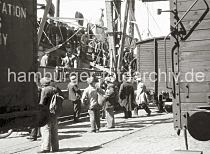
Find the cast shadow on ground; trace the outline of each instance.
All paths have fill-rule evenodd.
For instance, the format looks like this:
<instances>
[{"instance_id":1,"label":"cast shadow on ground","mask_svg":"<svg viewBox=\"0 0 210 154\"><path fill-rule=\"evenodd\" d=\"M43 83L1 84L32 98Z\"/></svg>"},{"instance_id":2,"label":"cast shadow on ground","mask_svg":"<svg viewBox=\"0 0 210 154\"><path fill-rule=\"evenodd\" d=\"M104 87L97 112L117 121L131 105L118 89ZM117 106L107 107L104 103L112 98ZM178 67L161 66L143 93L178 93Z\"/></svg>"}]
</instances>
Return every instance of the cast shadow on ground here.
<instances>
[{"instance_id":1,"label":"cast shadow on ground","mask_svg":"<svg viewBox=\"0 0 210 154\"><path fill-rule=\"evenodd\" d=\"M173 122L173 119L171 118L167 118L163 119L156 119L144 120L140 122L143 124L158 124L169 123Z\"/></svg>"},{"instance_id":2,"label":"cast shadow on ground","mask_svg":"<svg viewBox=\"0 0 210 154\"><path fill-rule=\"evenodd\" d=\"M25 134L21 134L20 132L13 132L15 135L14 136L12 135L8 137L5 137L9 139L15 138L26 137L30 135L29 133Z\"/></svg>"},{"instance_id":3,"label":"cast shadow on ground","mask_svg":"<svg viewBox=\"0 0 210 154\"><path fill-rule=\"evenodd\" d=\"M59 133L65 133L63 134L74 133L84 133L88 131L80 130L71 130L69 131L59 131Z\"/></svg>"},{"instance_id":4,"label":"cast shadow on ground","mask_svg":"<svg viewBox=\"0 0 210 154\"><path fill-rule=\"evenodd\" d=\"M101 130L100 133L109 132L118 132L121 131L119 132L126 131L132 131L134 129L122 129L112 128L114 129Z\"/></svg>"},{"instance_id":5,"label":"cast shadow on ground","mask_svg":"<svg viewBox=\"0 0 210 154\"><path fill-rule=\"evenodd\" d=\"M128 123L126 122L122 122L116 123L116 126L119 128L142 128L146 126L144 125L139 121L133 121Z\"/></svg>"},{"instance_id":6,"label":"cast shadow on ground","mask_svg":"<svg viewBox=\"0 0 210 154\"><path fill-rule=\"evenodd\" d=\"M120 122L115 125L122 128L139 128L144 127L149 124L159 124L166 123L170 123L174 120L171 118L167 118L163 119L155 119L141 120L129 121L129 123L125 122Z\"/></svg>"},{"instance_id":7,"label":"cast shadow on ground","mask_svg":"<svg viewBox=\"0 0 210 154\"><path fill-rule=\"evenodd\" d=\"M59 128L59 129L63 129L74 128L89 128L90 126L90 124L81 124L77 125L64 125L60 127ZM82 122L81 121L81 123L82 123Z\"/></svg>"},{"instance_id":8,"label":"cast shadow on ground","mask_svg":"<svg viewBox=\"0 0 210 154\"><path fill-rule=\"evenodd\" d=\"M142 116L138 115L140 116L136 115L132 115L132 118L136 118L145 117L155 117L156 116L165 115L165 113L157 113L157 114L153 112L152 112L150 116L147 116L147 113L145 111L145 115L140 115ZM125 116L122 117L116 117L116 119L121 119L122 118L127 119L123 117Z\"/></svg>"},{"instance_id":9,"label":"cast shadow on ground","mask_svg":"<svg viewBox=\"0 0 210 154\"><path fill-rule=\"evenodd\" d=\"M59 140L62 140L72 138L81 137L81 135L60 135L59 133Z\"/></svg>"},{"instance_id":10,"label":"cast shadow on ground","mask_svg":"<svg viewBox=\"0 0 210 154\"><path fill-rule=\"evenodd\" d=\"M96 146L92 147L82 147L68 148L64 148L59 150L59 154L61 152L65 152L78 151L78 153L84 152L87 151L94 151L99 149L103 147L100 146Z\"/></svg>"}]
</instances>

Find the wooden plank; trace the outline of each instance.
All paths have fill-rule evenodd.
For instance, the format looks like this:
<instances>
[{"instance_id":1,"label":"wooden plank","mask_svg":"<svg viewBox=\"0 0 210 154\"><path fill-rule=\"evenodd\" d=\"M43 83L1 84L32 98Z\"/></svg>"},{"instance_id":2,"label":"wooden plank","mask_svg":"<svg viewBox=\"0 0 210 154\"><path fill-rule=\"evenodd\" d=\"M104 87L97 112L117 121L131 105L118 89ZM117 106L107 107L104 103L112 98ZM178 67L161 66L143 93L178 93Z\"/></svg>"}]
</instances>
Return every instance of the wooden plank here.
<instances>
[{"instance_id":1,"label":"wooden plank","mask_svg":"<svg viewBox=\"0 0 210 154\"><path fill-rule=\"evenodd\" d=\"M196 11L191 11L183 18L182 22L191 21L196 21L204 14L205 10L194 10ZM207 13L204 19L207 20L209 20L210 18L210 13ZM181 18L185 13L186 12L179 12L179 17Z\"/></svg>"},{"instance_id":2,"label":"wooden plank","mask_svg":"<svg viewBox=\"0 0 210 154\"><path fill-rule=\"evenodd\" d=\"M180 61L192 62L197 61L209 61L210 59L210 50L208 51L201 51L185 52L181 52L180 57Z\"/></svg>"},{"instance_id":3,"label":"wooden plank","mask_svg":"<svg viewBox=\"0 0 210 154\"><path fill-rule=\"evenodd\" d=\"M197 51L201 50L205 51L209 51L210 47L210 40L199 40L197 41L186 41L181 43L180 47L180 51Z\"/></svg>"},{"instance_id":4,"label":"wooden plank","mask_svg":"<svg viewBox=\"0 0 210 154\"><path fill-rule=\"evenodd\" d=\"M180 61L180 67L183 68L185 67L190 68L205 68L209 69L210 67L210 60L206 61L202 61L200 58L200 61L192 61L188 62L190 61L186 61L184 60Z\"/></svg>"},{"instance_id":5,"label":"wooden plank","mask_svg":"<svg viewBox=\"0 0 210 154\"><path fill-rule=\"evenodd\" d=\"M182 111L189 111L195 109L196 109L200 106L208 106L209 104L208 103L200 102L196 102L192 103L181 103L181 107Z\"/></svg>"},{"instance_id":6,"label":"wooden plank","mask_svg":"<svg viewBox=\"0 0 210 154\"><path fill-rule=\"evenodd\" d=\"M200 62L198 62L194 63L196 62L192 63L188 63L185 65L180 64L180 72L182 73L193 72L194 74L200 72L204 72L202 73L206 72L209 72L210 70L210 68L208 64L204 64ZM196 66L196 63L198 63L197 64ZM210 63L209 61L208 63Z\"/></svg>"},{"instance_id":7,"label":"wooden plank","mask_svg":"<svg viewBox=\"0 0 210 154\"><path fill-rule=\"evenodd\" d=\"M195 30L199 30L208 29L210 28L210 20L209 19L207 20L203 20ZM191 20L187 21L184 21L183 24L186 30L189 31L197 20Z\"/></svg>"},{"instance_id":8,"label":"wooden plank","mask_svg":"<svg viewBox=\"0 0 210 154\"><path fill-rule=\"evenodd\" d=\"M189 7L190 9L190 7L193 3L195 0L179 0L177 3L177 7L178 9L176 10L181 11L186 11ZM196 10L205 9L206 7L205 3L201 0L199 1L198 1L192 9L192 10ZM206 0L208 4L209 5L210 5L210 1L208 0Z\"/></svg>"},{"instance_id":9,"label":"wooden plank","mask_svg":"<svg viewBox=\"0 0 210 154\"><path fill-rule=\"evenodd\" d=\"M205 74L209 72L210 72L210 70L209 66L203 67L190 67L192 66L188 67L184 66L185 67L180 67L180 72L183 73L191 72L195 73L202 72Z\"/></svg>"},{"instance_id":10,"label":"wooden plank","mask_svg":"<svg viewBox=\"0 0 210 154\"><path fill-rule=\"evenodd\" d=\"M193 82L197 81L198 82L203 80L204 81L210 81L210 71L207 72L203 71L203 72L198 70L198 72L193 72L193 75L188 74L184 73L180 73L180 82ZM201 75L201 72L204 76L204 79L201 78L203 77L197 77ZM191 80L192 79L194 80Z\"/></svg>"},{"instance_id":11,"label":"wooden plank","mask_svg":"<svg viewBox=\"0 0 210 154\"><path fill-rule=\"evenodd\" d=\"M204 102L202 103L206 102L209 102L210 93L188 93L190 94L186 93L180 93L181 104L182 103L193 103ZM186 97L189 95L189 98Z\"/></svg>"},{"instance_id":12,"label":"wooden plank","mask_svg":"<svg viewBox=\"0 0 210 154\"><path fill-rule=\"evenodd\" d=\"M187 39L187 41L191 41L202 40L209 40L210 38L210 27L209 29L197 30L192 32L191 34Z\"/></svg>"},{"instance_id":13,"label":"wooden plank","mask_svg":"<svg viewBox=\"0 0 210 154\"><path fill-rule=\"evenodd\" d=\"M207 79L207 76L209 79L209 76L210 68L194 68L190 67L190 68L183 67L182 69L181 67L180 74L181 79L183 77L184 78L183 74L184 76L184 73L191 72L195 75L199 73L203 73Z\"/></svg>"},{"instance_id":14,"label":"wooden plank","mask_svg":"<svg viewBox=\"0 0 210 154\"><path fill-rule=\"evenodd\" d=\"M210 81L208 82L200 82L202 83L198 82L190 82L192 83L186 82L180 83L180 92L183 93L187 93L188 91L187 85L189 88L189 92L192 93L196 93L201 92L206 93L210 92Z\"/></svg>"}]
</instances>

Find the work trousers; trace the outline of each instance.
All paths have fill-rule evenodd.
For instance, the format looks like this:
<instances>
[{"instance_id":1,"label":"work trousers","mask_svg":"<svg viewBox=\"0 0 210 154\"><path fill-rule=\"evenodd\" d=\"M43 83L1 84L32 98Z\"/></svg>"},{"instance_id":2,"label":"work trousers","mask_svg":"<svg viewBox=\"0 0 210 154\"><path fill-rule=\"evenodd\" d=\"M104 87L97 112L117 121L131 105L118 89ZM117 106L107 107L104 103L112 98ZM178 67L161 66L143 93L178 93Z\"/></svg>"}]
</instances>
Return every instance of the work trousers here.
<instances>
[{"instance_id":1,"label":"work trousers","mask_svg":"<svg viewBox=\"0 0 210 154\"><path fill-rule=\"evenodd\" d=\"M78 121L79 117L80 117L81 107L81 100L78 99L78 100L73 101L74 115L74 121Z\"/></svg>"},{"instance_id":2,"label":"work trousers","mask_svg":"<svg viewBox=\"0 0 210 154\"><path fill-rule=\"evenodd\" d=\"M106 115L107 127L110 128L114 128L115 126L114 113L114 108L107 108L106 111Z\"/></svg>"},{"instance_id":3,"label":"work trousers","mask_svg":"<svg viewBox=\"0 0 210 154\"><path fill-rule=\"evenodd\" d=\"M140 105L135 107L134 110L134 114L137 115L138 115L138 109L143 108L149 115L151 112L151 111L146 103L144 103L140 104Z\"/></svg>"},{"instance_id":4,"label":"work trousers","mask_svg":"<svg viewBox=\"0 0 210 154\"><path fill-rule=\"evenodd\" d=\"M40 130L37 126L36 128L32 128L31 131L30 136L35 139L37 139L37 137L42 136L40 134Z\"/></svg>"},{"instance_id":5,"label":"work trousers","mask_svg":"<svg viewBox=\"0 0 210 154\"><path fill-rule=\"evenodd\" d=\"M41 127L42 141L41 146L41 150L51 150L52 147L52 151L58 151L59 149L58 132L58 127L57 116L53 115L49 118L49 121L45 126Z\"/></svg>"},{"instance_id":6,"label":"work trousers","mask_svg":"<svg viewBox=\"0 0 210 154\"><path fill-rule=\"evenodd\" d=\"M104 119L105 119L106 115L106 113L104 107L102 109L102 113L101 118Z\"/></svg>"},{"instance_id":7,"label":"work trousers","mask_svg":"<svg viewBox=\"0 0 210 154\"><path fill-rule=\"evenodd\" d=\"M95 131L100 129L100 110L98 109L92 109L88 110L88 112L90 117L91 131Z\"/></svg>"},{"instance_id":8,"label":"work trousers","mask_svg":"<svg viewBox=\"0 0 210 154\"><path fill-rule=\"evenodd\" d=\"M125 118L131 118L132 116L132 112L131 111L126 109L127 108L123 107L124 117Z\"/></svg>"},{"instance_id":9,"label":"work trousers","mask_svg":"<svg viewBox=\"0 0 210 154\"><path fill-rule=\"evenodd\" d=\"M124 110L124 118L131 118L132 116L132 112L130 111Z\"/></svg>"}]
</instances>

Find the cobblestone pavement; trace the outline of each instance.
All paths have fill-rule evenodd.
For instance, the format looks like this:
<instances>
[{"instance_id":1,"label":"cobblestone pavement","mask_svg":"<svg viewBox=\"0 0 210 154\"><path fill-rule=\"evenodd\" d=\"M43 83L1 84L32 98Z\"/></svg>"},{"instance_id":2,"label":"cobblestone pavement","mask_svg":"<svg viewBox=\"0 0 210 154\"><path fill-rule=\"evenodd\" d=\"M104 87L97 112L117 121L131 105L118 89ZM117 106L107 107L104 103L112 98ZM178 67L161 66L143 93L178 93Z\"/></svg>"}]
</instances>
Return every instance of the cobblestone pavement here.
<instances>
[{"instance_id":1,"label":"cobblestone pavement","mask_svg":"<svg viewBox=\"0 0 210 154\"><path fill-rule=\"evenodd\" d=\"M114 141L108 144L102 145L99 150L85 152L91 154L145 154L169 154L173 151L176 150L185 150L185 144L183 134L179 136L176 135L176 133L173 128L173 124L170 121L166 122L154 125L141 130L122 138L119 140ZM189 150L198 151L203 151L204 154L210 154L210 142L202 142L194 140L193 138L189 136L188 138L189 142Z\"/></svg>"},{"instance_id":2,"label":"cobblestone pavement","mask_svg":"<svg viewBox=\"0 0 210 154\"><path fill-rule=\"evenodd\" d=\"M127 119L122 118L123 114L116 114L116 128L112 129L108 129L104 127L106 122L103 119L102 124L102 128L99 133L88 133L89 127L89 122L87 121L82 122L74 124L71 122L67 122L60 124L59 129L59 135L60 151L56 153L64 154L75 153L85 153L96 154L100 153L109 154L115 154L119 153L132 154L138 153L139 154L167 154L176 149L184 149L184 140L183 136L177 136L173 128L172 118L172 114L168 114L164 113L162 114L158 113L153 109L152 116L148 117L146 116L144 111L139 111L139 116ZM34 154L40 150L40 139L37 141L31 142L27 140L25 134L13 133L10 137L0 140L0 154L16 153L25 154ZM203 150L205 154L210 154L210 142L198 142L189 137L189 148L195 150Z\"/></svg>"}]
</instances>

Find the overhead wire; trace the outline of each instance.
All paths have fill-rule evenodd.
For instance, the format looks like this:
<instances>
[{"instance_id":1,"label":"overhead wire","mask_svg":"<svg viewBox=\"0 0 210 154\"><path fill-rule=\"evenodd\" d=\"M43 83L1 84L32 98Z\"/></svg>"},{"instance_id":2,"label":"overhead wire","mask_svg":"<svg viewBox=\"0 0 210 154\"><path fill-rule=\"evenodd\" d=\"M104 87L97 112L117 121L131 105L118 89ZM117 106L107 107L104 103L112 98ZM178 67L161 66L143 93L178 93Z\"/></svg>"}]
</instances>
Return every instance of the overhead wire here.
<instances>
[{"instance_id":1,"label":"overhead wire","mask_svg":"<svg viewBox=\"0 0 210 154\"><path fill-rule=\"evenodd\" d=\"M54 47L46 50L45 52L48 53L52 52L58 49L66 43L71 39L78 33L80 33L78 32L82 30L79 28L78 29L72 36L71 36L65 41L62 43L58 45L57 45Z\"/></svg>"},{"instance_id":2,"label":"overhead wire","mask_svg":"<svg viewBox=\"0 0 210 154\"><path fill-rule=\"evenodd\" d=\"M150 17L149 19L150 15L149 17L148 3L146 3L147 13L147 31L148 31L147 35L148 37L151 33L149 29L150 27L149 28L150 24Z\"/></svg>"},{"instance_id":3,"label":"overhead wire","mask_svg":"<svg viewBox=\"0 0 210 154\"><path fill-rule=\"evenodd\" d=\"M54 47L55 46L47 35L45 31L43 29L43 32L49 43ZM40 26L39 22L36 23Z\"/></svg>"},{"instance_id":4,"label":"overhead wire","mask_svg":"<svg viewBox=\"0 0 210 154\"><path fill-rule=\"evenodd\" d=\"M163 33L159 25L154 17L151 12L148 6L144 3L143 3L146 8L148 12L148 15L149 13L155 23L158 29L161 33Z\"/></svg>"}]
</instances>

